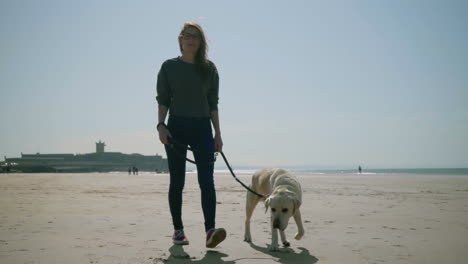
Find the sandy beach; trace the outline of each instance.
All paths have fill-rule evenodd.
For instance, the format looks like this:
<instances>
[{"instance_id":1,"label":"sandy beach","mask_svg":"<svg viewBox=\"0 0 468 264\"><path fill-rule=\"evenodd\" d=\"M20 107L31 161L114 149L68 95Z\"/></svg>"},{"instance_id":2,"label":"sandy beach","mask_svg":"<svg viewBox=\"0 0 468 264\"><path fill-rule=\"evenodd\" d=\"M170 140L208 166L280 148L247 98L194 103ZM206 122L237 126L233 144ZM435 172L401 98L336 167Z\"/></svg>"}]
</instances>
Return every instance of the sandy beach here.
<instances>
[{"instance_id":1,"label":"sandy beach","mask_svg":"<svg viewBox=\"0 0 468 264\"><path fill-rule=\"evenodd\" d=\"M286 232L292 246L273 253L267 250L270 239L269 217L261 203L254 214L252 224L253 244L243 242L245 206L245 191L229 174L219 173L215 176L218 203L217 212L217 226L227 228L228 238L214 250L205 249L205 238L198 185L194 174L188 174L184 195L183 216L186 232L191 244L183 247L171 245L172 226L167 199L168 178L166 174L142 173L136 176L119 173L91 174L0 174L0 263L10 264L23 263L190 263L332 263L336 264L389 263L444 263L449 264L466 263L468 256L468 176L418 175L338 175L296 174L302 183L304 201L301 209L306 232L303 240L297 241L293 238L297 229L292 218ZM238 175L242 181L249 182L250 175Z\"/></svg>"}]
</instances>

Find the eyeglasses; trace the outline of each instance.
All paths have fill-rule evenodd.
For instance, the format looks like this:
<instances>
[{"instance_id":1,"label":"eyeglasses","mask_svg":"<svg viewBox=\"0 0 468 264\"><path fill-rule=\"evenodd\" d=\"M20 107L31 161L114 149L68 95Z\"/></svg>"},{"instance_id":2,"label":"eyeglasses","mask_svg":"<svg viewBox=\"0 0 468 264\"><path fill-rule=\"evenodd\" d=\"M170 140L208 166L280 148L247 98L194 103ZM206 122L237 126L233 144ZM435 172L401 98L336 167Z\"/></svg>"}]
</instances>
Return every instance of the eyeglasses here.
<instances>
[{"instance_id":1,"label":"eyeglasses","mask_svg":"<svg viewBox=\"0 0 468 264\"><path fill-rule=\"evenodd\" d=\"M189 39L196 40L200 40L200 35L196 34L187 33L183 33L182 35L185 41L186 40L191 40Z\"/></svg>"}]
</instances>

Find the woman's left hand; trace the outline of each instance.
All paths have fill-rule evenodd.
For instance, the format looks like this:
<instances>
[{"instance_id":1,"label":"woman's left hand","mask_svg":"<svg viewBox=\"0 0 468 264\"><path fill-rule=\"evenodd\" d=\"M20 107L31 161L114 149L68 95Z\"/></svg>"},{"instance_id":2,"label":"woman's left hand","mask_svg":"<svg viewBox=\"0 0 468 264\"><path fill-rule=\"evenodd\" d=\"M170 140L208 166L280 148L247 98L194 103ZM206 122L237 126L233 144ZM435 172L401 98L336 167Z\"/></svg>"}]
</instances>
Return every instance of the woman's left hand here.
<instances>
[{"instance_id":1,"label":"woman's left hand","mask_svg":"<svg viewBox=\"0 0 468 264\"><path fill-rule=\"evenodd\" d=\"M214 138L215 148L215 152L222 152L223 144L223 143L222 139L220 135L216 134Z\"/></svg>"}]
</instances>

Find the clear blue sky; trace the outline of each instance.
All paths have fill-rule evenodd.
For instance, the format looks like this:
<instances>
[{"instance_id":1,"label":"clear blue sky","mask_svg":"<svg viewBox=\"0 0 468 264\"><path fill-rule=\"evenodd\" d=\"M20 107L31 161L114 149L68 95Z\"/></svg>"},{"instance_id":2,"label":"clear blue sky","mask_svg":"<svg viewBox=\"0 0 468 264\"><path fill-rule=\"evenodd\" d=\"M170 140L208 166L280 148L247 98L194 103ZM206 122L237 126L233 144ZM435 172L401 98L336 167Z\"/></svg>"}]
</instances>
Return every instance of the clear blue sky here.
<instances>
[{"instance_id":1,"label":"clear blue sky","mask_svg":"<svg viewBox=\"0 0 468 264\"><path fill-rule=\"evenodd\" d=\"M95 142L102 140L107 143L106 151L148 154L165 154L155 132L156 117L155 86L157 73L163 61L179 55L177 36L184 22L190 20L198 21L205 29L210 45L209 58L217 64L220 75L220 113L225 152L233 165L282 166L300 165L315 168L354 168L360 164L366 167L468 167L468 1L140 1L11 1L0 1L0 97L0 157L16 157L23 153L89 153L95 150Z\"/></svg>"}]
</instances>

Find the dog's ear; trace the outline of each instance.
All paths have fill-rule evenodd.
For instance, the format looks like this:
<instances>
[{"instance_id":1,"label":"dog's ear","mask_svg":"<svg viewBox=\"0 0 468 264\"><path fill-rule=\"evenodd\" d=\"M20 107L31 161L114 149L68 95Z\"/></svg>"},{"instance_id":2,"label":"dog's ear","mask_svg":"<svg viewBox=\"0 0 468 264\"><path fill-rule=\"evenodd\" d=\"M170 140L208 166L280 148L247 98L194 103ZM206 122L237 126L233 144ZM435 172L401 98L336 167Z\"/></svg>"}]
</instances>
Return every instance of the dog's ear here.
<instances>
[{"instance_id":1,"label":"dog's ear","mask_svg":"<svg viewBox=\"0 0 468 264\"><path fill-rule=\"evenodd\" d=\"M270 203L270 200L271 196L268 196L268 198L266 198L265 203L265 213L267 213Z\"/></svg>"},{"instance_id":2,"label":"dog's ear","mask_svg":"<svg viewBox=\"0 0 468 264\"><path fill-rule=\"evenodd\" d=\"M300 207L301 203L298 199L294 199L293 202L293 207L294 205L293 210L292 216L293 215L295 215L297 209Z\"/></svg>"}]
</instances>

